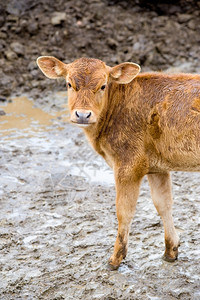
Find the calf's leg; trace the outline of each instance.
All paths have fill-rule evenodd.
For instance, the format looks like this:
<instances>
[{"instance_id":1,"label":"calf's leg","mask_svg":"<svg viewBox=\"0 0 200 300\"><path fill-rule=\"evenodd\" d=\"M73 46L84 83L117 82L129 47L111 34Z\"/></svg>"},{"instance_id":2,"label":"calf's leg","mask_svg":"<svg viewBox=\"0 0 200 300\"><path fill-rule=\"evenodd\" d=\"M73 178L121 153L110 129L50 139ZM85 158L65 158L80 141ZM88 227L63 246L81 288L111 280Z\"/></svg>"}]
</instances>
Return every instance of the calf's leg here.
<instances>
[{"instance_id":1,"label":"calf's leg","mask_svg":"<svg viewBox=\"0 0 200 300\"><path fill-rule=\"evenodd\" d=\"M155 174L149 174L148 177L149 182L153 201L156 208L163 221L165 234L165 252L163 256L164 260L172 262L177 259L178 255L179 238L176 233L173 221L172 212L172 206L173 202L171 188L171 182L169 173L157 173Z\"/></svg>"},{"instance_id":2,"label":"calf's leg","mask_svg":"<svg viewBox=\"0 0 200 300\"><path fill-rule=\"evenodd\" d=\"M109 260L109 264L112 269L117 269L119 266L123 258L125 258L127 253L128 247L128 241L129 231L132 219L134 214L137 201L139 193L140 180L127 180L120 181L118 177L116 180L116 209L118 221L118 231L113 253Z\"/></svg>"}]
</instances>

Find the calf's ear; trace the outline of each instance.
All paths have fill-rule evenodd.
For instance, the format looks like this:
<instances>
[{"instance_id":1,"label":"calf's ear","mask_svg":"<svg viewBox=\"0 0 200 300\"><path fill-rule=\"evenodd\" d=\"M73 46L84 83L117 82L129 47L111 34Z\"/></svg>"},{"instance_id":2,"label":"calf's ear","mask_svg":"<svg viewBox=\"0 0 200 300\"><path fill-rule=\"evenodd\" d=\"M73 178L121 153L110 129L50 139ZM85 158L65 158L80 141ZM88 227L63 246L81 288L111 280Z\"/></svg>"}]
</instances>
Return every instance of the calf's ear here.
<instances>
[{"instance_id":1,"label":"calf's ear","mask_svg":"<svg viewBox=\"0 0 200 300\"><path fill-rule=\"evenodd\" d=\"M55 79L67 75L67 65L62 62L54 57L50 56L42 56L37 58L37 64L43 73L49 78Z\"/></svg>"},{"instance_id":2,"label":"calf's ear","mask_svg":"<svg viewBox=\"0 0 200 300\"><path fill-rule=\"evenodd\" d=\"M140 71L140 66L134 63L128 62L124 62L126 63L122 63L110 69L110 75L112 79L113 80L120 84L126 84L130 82L137 76Z\"/></svg>"}]
</instances>

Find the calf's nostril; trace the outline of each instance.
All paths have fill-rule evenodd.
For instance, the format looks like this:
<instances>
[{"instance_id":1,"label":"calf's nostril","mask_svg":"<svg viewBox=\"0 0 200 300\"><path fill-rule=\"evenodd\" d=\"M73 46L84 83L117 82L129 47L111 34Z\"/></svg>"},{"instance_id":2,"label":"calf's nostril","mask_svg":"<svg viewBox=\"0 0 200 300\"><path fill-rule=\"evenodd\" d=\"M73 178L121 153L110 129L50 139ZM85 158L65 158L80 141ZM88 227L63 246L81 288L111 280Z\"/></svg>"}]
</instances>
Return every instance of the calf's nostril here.
<instances>
[{"instance_id":1,"label":"calf's nostril","mask_svg":"<svg viewBox=\"0 0 200 300\"><path fill-rule=\"evenodd\" d=\"M75 111L75 114L78 119L79 117L79 115L77 111Z\"/></svg>"},{"instance_id":2,"label":"calf's nostril","mask_svg":"<svg viewBox=\"0 0 200 300\"><path fill-rule=\"evenodd\" d=\"M88 118L86 119L90 118L91 114L91 112L89 112L86 118Z\"/></svg>"}]
</instances>

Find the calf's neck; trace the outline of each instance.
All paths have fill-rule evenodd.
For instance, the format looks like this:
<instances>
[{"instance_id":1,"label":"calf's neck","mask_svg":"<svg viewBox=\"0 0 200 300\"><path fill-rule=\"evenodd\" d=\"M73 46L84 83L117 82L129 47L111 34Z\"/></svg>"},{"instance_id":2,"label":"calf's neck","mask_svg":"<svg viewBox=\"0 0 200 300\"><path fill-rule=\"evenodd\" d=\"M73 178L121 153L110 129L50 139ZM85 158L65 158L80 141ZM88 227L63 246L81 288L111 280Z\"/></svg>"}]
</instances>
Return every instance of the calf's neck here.
<instances>
[{"instance_id":1,"label":"calf's neck","mask_svg":"<svg viewBox=\"0 0 200 300\"><path fill-rule=\"evenodd\" d=\"M65 77L68 91L68 101L71 118L71 122L82 127L89 141L93 147L107 162L113 168L116 186L116 209L118 221L118 231L113 253L108 262L113 269L118 268L122 260L127 255L129 229L135 210L142 178L147 175L154 204L163 221L165 234L165 247L164 260L173 261L177 259L178 253L179 239L176 233L172 216L172 206L173 202L171 188L170 171L200 171L200 75L183 74L169 75L158 73L140 73L140 68L137 64L126 62L111 68L98 59L80 58L71 63L66 64L52 56L41 56L37 61L39 67L46 76L50 78Z\"/></svg>"}]
</instances>

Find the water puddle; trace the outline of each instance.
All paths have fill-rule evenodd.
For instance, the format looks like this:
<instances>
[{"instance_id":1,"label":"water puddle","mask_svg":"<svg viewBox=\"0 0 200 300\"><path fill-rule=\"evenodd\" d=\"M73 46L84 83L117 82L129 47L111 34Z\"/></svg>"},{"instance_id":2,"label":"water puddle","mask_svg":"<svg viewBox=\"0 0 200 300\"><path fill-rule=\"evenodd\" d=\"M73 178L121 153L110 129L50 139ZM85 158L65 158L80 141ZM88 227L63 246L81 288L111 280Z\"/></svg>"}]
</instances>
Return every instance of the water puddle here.
<instances>
[{"instance_id":1,"label":"water puddle","mask_svg":"<svg viewBox=\"0 0 200 300\"><path fill-rule=\"evenodd\" d=\"M19 97L15 98L10 102L0 102L0 111L5 112L5 115L0 115L0 137L9 143L9 147L12 149L17 147L19 151L23 152L26 147L30 147L32 152L36 152L40 149L41 154L46 151L47 153L52 151L53 147L55 147L55 142L53 137L49 138L48 132L52 131L52 125L58 138L55 137L56 142L56 146L58 149L72 146L71 139L67 138L63 139L61 131L65 128L64 123L69 123L69 112L67 108L67 104L65 104L67 96L66 92L58 92L52 96L52 104L43 104L35 102L41 106L36 108L32 101L26 97ZM66 156L63 160L62 150L60 153L61 164L65 169L65 174L69 174L73 176L80 176L93 183L108 185L114 185L114 176L112 171L100 157L95 158L95 165L82 160L76 161L75 163L67 159ZM9 175L5 178L7 182L18 184L18 179L14 176L10 176L13 172L11 170ZM54 111L54 101L60 109L60 111ZM20 142L22 138L24 142ZM51 110L50 112L45 110Z\"/></svg>"},{"instance_id":2,"label":"water puddle","mask_svg":"<svg viewBox=\"0 0 200 300\"><path fill-rule=\"evenodd\" d=\"M37 107L34 107L34 104L26 97L18 97L11 100L13 101L0 104L0 110L5 112L5 115L0 115L0 136L5 136L22 132L31 134L33 132L43 131L47 130L48 126L54 124L56 120L67 122L69 121L69 112L65 106L62 111L52 113L48 113ZM20 136L23 137L23 135Z\"/></svg>"},{"instance_id":3,"label":"water puddle","mask_svg":"<svg viewBox=\"0 0 200 300\"><path fill-rule=\"evenodd\" d=\"M72 164L69 162L65 162L65 166L70 170L70 174L76 176L80 176L84 177L87 181L95 183L99 183L101 184L114 186L114 175L112 169L110 169L102 159L98 157L96 161L95 162L95 166L84 161L79 161L75 164L77 165Z\"/></svg>"}]
</instances>

